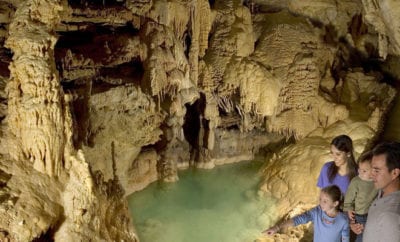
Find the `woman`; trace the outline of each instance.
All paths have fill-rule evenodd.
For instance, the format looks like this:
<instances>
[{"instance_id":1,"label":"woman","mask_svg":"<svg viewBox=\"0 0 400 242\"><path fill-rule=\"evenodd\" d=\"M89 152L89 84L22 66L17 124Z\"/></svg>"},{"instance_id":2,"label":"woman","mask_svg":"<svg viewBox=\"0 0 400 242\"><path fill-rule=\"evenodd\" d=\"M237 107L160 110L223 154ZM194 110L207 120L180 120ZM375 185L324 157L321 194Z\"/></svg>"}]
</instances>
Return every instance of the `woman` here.
<instances>
[{"instance_id":1,"label":"woman","mask_svg":"<svg viewBox=\"0 0 400 242\"><path fill-rule=\"evenodd\" d=\"M351 179L357 175L357 165L356 165L353 153L353 146L352 141L350 137L346 135L339 135L332 140L330 148L333 160L329 162L325 163L320 172L317 184L318 188L323 188L330 185L337 185L340 189L343 195L345 194L350 183Z\"/></svg>"}]
</instances>

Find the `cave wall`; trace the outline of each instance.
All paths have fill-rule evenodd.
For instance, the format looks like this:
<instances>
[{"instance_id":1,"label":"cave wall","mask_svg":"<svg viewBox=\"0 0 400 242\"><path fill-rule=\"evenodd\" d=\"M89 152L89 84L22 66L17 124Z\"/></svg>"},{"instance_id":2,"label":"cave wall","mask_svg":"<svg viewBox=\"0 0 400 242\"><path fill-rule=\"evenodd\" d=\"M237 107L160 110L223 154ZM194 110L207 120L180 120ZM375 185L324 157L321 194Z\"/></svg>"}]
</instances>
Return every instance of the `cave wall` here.
<instances>
[{"instance_id":1,"label":"cave wall","mask_svg":"<svg viewBox=\"0 0 400 242\"><path fill-rule=\"evenodd\" d=\"M298 171L299 176L312 172L305 184L311 183L324 159L324 142L320 142L316 151L293 157L299 149L320 139L326 141L339 132L353 135L360 154L382 131L385 118L396 92L395 88L398 75L399 38L397 17L400 4L392 0L335 1L331 0L289 1L227 0L206 1L60 0L36 0L20 1L2 0L0 4L0 101L1 207L6 215L0 221L0 238L14 240L32 240L46 235L58 240L68 235L70 240L137 240L127 212L125 196L157 180L171 182L179 180L177 171L188 167L211 168L217 165L251 159L273 146L292 139L296 142L266 161L265 181L260 190L283 200L281 212L300 201L312 203L308 198L313 191L298 189L296 182L283 167L295 167L307 160L315 162L310 172L303 164ZM35 183L48 188L38 192ZM36 196L38 203L31 202L31 196Z\"/></svg>"}]
</instances>

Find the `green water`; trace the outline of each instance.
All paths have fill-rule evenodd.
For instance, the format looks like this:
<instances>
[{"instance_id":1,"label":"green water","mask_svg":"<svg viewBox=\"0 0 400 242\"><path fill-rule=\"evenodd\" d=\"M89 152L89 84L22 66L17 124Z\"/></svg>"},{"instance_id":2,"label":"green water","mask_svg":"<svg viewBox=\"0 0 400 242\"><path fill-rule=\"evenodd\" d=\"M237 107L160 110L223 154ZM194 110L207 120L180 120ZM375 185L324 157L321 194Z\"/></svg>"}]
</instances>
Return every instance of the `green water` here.
<instances>
[{"instance_id":1,"label":"green water","mask_svg":"<svg viewBox=\"0 0 400 242\"><path fill-rule=\"evenodd\" d=\"M260 232L269 224L269 220L273 217L273 200L257 195L257 185L260 177L258 173L262 163L253 161L220 166L210 170L187 170L179 173L180 180L175 183L154 183L142 191L136 192L128 197L129 205L135 227L141 242L216 242L253 241L261 236Z\"/></svg>"}]
</instances>

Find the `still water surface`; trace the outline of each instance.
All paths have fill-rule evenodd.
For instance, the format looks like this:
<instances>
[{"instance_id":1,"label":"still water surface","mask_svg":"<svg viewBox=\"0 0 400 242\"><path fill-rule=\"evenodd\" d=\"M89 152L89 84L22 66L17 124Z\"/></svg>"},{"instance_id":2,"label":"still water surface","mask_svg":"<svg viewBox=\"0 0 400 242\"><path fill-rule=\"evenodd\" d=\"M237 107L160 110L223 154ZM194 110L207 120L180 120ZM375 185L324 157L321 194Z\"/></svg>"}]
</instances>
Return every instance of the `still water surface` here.
<instances>
[{"instance_id":1,"label":"still water surface","mask_svg":"<svg viewBox=\"0 0 400 242\"><path fill-rule=\"evenodd\" d=\"M215 167L211 170L188 169L179 173L180 180L175 183L153 183L145 189L128 196L129 205L134 224L141 242L236 242L253 241L261 236L260 232L267 225L274 212L272 200L257 195L257 187L260 176L258 172L262 164L256 161L249 161Z\"/></svg>"}]
</instances>

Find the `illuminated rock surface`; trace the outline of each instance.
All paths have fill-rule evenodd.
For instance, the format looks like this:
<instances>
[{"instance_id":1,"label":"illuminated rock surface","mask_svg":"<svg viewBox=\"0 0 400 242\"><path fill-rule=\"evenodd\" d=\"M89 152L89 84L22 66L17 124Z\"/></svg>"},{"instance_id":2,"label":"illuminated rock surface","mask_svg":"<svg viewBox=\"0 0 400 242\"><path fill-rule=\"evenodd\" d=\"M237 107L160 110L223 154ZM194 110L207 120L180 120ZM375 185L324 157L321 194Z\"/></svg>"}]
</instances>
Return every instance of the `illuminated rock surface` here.
<instances>
[{"instance_id":1,"label":"illuminated rock surface","mask_svg":"<svg viewBox=\"0 0 400 242\"><path fill-rule=\"evenodd\" d=\"M253 159L255 155L267 154L259 193L272 195L280 201L276 220L287 214L292 207L302 203L306 207L315 203L315 181L319 169L327 159L329 141L334 135L345 133L354 139L357 155L373 143L384 129L385 119L396 92L392 86L399 78L400 30L400 2L392 0L314 0L281 1L235 0L197 1L69 0L0 0L0 118L0 241L27 241L52 238L57 241L121 241L138 241L127 207L126 196L157 180L171 182L179 180L178 170L189 167L212 168L217 165ZM284 234L276 236L275 241L285 240ZM260 241L269 241L274 238L260 238ZM303 236L300 229L296 237Z\"/></svg>"}]
</instances>

